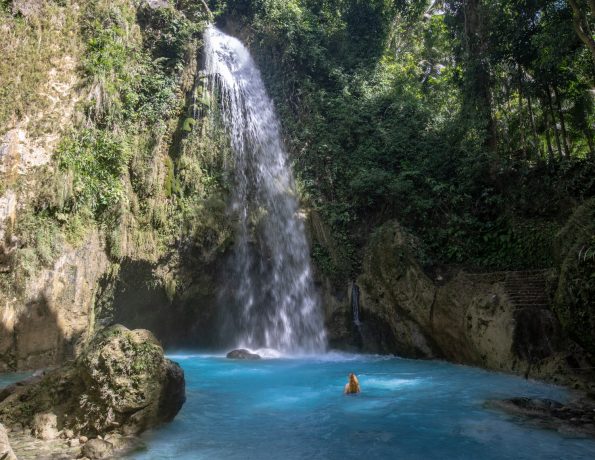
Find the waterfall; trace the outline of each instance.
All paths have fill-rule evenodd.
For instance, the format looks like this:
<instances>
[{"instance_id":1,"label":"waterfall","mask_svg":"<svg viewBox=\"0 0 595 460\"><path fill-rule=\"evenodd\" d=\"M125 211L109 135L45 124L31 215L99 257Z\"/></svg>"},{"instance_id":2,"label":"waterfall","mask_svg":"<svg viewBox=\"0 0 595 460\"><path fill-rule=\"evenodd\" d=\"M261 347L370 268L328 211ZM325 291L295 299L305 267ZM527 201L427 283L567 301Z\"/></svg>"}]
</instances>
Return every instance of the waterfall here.
<instances>
[{"instance_id":1,"label":"waterfall","mask_svg":"<svg viewBox=\"0 0 595 460\"><path fill-rule=\"evenodd\" d=\"M354 324L359 328L361 324L360 317L360 290L358 285L354 282L352 282L351 297L351 303L353 319Z\"/></svg>"},{"instance_id":2,"label":"waterfall","mask_svg":"<svg viewBox=\"0 0 595 460\"><path fill-rule=\"evenodd\" d=\"M240 41L223 33L214 27L209 27L205 33L205 48L207 83L213 100L219 100L219 112L234 154L234 181L230 210L237 222L233 260L227 276L228 281L223 293L227 303L229 333L235 337L235 345L248 348L271 348L286 352L318 352L324 350L326 341L319 299L315 291L303 219L299 213L293 178L280 132L280 125L258 69L248 51Z\"/></svg>"}]
</instances>

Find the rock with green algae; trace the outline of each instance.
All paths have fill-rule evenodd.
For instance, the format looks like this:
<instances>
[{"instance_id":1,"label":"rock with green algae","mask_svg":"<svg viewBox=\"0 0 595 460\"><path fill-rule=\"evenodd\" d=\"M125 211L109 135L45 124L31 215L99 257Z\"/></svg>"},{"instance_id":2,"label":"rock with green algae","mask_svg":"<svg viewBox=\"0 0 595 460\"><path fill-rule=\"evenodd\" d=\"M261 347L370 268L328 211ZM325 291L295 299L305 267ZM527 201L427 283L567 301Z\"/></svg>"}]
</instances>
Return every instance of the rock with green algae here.
<instances>
[{"instance_id":1,"label":"rock with green algae","mask_svg":"<svg viewBox=\"0 0 595 460\"><path fill-rule=\"evenodd\" d=\"M178 365L165 358L162 347L150 332L143 330L129 330L122 326L113 326L98 333L78 359L61 367L26 385L15 386L9 391L3 392L0 402L0 421L11 427L17 423L31 427L40 414L55 414L59 430L71 430L75 433L92 437L114 433L128 436L137 434L160 423L171 421L185 402L185 387L183 371Z\"/></svg>"}]
</instances>

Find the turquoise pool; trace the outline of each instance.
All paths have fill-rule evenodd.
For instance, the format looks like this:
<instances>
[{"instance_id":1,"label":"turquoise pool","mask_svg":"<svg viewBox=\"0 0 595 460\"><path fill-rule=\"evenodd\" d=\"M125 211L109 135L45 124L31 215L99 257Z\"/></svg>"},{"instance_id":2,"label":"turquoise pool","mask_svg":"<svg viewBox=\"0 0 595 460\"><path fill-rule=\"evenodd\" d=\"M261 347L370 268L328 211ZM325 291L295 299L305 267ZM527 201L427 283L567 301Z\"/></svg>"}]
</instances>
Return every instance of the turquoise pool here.
<instances>
[{"instance_id":1,"label":"turquoise pool","mask_svg":"<svg viewBox=\"0 0 595 460\"><path fill-rule=\"evenodd\" d=\"M187 402L175 421L144 436L147 449L129 457L133 459L338 459L595 459L595 440L566 438L555 432L531 428L517 423L508 416L483 408L485 399L518 396L544 397L564 400L569 396L564 389L543 383L442 362L408 360L388 357L335 354L299 359L275 359L252 362L236 362L218 356L180 354L170 356L184 367L187 381ZM356 396L343 396L342 391L349 371L359 375L363 393Z\"/></svg>"}]
</instances>

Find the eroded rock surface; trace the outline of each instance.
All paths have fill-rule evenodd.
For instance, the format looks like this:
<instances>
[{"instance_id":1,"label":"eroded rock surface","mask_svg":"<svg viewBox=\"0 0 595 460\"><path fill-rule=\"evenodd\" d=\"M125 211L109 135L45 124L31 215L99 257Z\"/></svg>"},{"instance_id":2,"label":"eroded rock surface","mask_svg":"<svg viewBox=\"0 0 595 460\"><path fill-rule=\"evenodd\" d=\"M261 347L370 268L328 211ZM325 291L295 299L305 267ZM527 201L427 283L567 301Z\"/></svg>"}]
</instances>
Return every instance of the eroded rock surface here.
<instances>
[{"instance_id":1,"label":"eroded rock surface","mask_svg":"<svg viewBox=\"0 0 595 460\"><path fill-rule=\"evenodd\" d=\"M365 309L365 317L361 329L365 349L375 352L381 352L389 350L402 356L419 358L436 356L436 348L430 340L430 324L436 289L431 279L424 274L411 249L415 243L412 236L408 234L394 221L380 228L373 235L364 255L363 272L358 281L361 291L361 304Z\"/></svg>"},{"instance_id":2,"label":"eroded rock surface","mask_svg":"<svg viewBox=\"0 0 595 460\"><path fill-rule=\"evenodd\" d=\"M171 421L183 405L185 398L183 371L178 365L164 358L163 349L150 332L142 330L131 331L121 326L114 326L99 333L77 360L47 374L27 385L15 385L8 391L3 392L3 398L0 402L0 420L9 426L19 424L30 427L36 426L41 414L55 413L58 430L72 430L73 434L94 437L111 433L126 435L135 435L160 423Z\"/></svg>"},{"instance_id":3,"label":"eroded rock surface","mask_svg":"<svg viewBox=\"0 0 595 460\"><path fill-rule=\"evenodd\" d=\"M54 439L58 437L57 422L57 418L55 414L51 413L41 413L35 415L33 422L33 426L32 431L35 436L36 437L42 440L50 440Z\"/></svg>"},{"instance_id":4,"label":"eroded rock surface","mask_svg":"<svg viewBox=\"0 0 595 460\"><path fill-rule=\"evenodd\" d=\"M18 460L12 449L5 427L0 423L0 459L5 460Z\"/></svg>"},{"instance_id":5,"label":"eroded rock surface","mask_svg":"<svg viewBox=\"0 0 595 460\"><path fill-rule=\"evenodd\" d=\"M55 262L51 268L43 269L35 279L27 283L27 291L30 295L24 308L10 301L3 305L0 320L0 371L19 369L32 369L60 364L67 359L71 359L77 354L88 339L92 330L94 298L101 275L107 270L109 263L99 233L93 232L85 243L77 248L68 248Z\"/></svg>"}]
</instances>

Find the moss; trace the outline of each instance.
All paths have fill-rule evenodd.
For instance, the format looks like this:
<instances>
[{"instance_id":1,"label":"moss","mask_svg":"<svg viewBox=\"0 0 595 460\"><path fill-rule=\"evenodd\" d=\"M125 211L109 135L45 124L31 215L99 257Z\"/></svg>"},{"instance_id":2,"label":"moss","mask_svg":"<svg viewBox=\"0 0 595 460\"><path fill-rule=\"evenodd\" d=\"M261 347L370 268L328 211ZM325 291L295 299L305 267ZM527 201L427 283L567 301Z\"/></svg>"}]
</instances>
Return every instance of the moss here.
<instances>
[{"instance_id":1,"label":"moss","mask_svg":"<svg viewBox=\"0 0 595 460\"><path fill-rule=\"evenodd\" d=\"M193 118L186 118L183 123L182 130L182 131L187 133L191 132L193 128L196 123L196 120Z\"/></svg>"},{"instance_id":2,"label":"moss","mask_svg":"<svg viewBox=\"0 0 595 460\"><path fill-rule=\"evenodd\" d=\"M11 14L10 8L0 8L0 79L0 127L11 127L16 120L31 114L32 108L37 112L48 107L49 98L44 95L43 87L47 84L49 71L58 64L56 60L56 56L69 56L75 58L80 54L79 16L80 10L74 7L72 1L66 0L62 2L42 2L43 11L32 20ZM51 126L56 121L45 117L36 128L41 129Z\"/></svg>"},{"instance_id":3,"label":"moss","mask_svg":"<svg viewBox=\"0 0 595 460\"><path fill-rule=\"evenodd\" d=\"M174 165L172 160L168 155L165 159L166 174L164 181L165 196L169 198L173 195L174 191L174 183L175 179L174 172Z\"/></svg>"}]
</instances>

